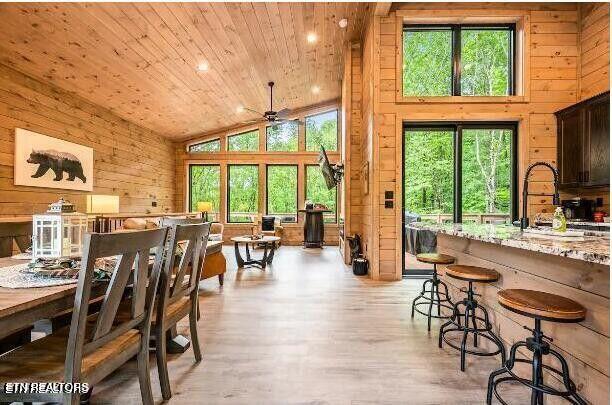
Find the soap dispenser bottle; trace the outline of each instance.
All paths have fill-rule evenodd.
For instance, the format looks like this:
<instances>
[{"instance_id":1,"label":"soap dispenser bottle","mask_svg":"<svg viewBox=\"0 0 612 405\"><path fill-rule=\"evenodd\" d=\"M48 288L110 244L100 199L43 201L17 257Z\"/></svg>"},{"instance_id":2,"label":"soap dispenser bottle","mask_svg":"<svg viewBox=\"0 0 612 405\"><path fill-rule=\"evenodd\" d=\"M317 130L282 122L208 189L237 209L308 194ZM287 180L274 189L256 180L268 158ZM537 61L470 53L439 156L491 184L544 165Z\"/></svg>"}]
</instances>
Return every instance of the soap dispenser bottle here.
<instances>
[{"instance_id":1,"label":"soap dispenser bottle","mask_svg":"<svg viewBox=\"0 0 612 405\"><path fill-rule=\"evenodd\" d=\"M554 231L561 232L565 232L567 228L567 222L565 216L561 207L557 207L554 214L553 218L552 227Z\"/></svg>"}]
</instances>

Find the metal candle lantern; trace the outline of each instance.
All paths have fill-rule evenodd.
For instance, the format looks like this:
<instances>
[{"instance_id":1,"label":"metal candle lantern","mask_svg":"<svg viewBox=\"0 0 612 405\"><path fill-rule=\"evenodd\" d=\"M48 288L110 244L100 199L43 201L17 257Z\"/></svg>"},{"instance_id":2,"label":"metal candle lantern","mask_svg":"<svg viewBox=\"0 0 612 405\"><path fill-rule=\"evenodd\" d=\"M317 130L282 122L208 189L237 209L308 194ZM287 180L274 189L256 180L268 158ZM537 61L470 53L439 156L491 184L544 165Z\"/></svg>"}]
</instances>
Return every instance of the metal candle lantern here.
<instances>
[{"instance_id":1,"label":"metal candle lantern","mask_svg":"<svg viewBox=\"0 0 612 405\"><path fill-rule=\"evenodd\" d=\"M49 209L46 214L33 215L33 236L32 255L33 261L40 258L51 259L77 257L81 256L84 235L87 231L87 226L88 220L87 215L75 212L73 204L61 199L56 203L50 204Z\"/></svg>"}]
</instances>

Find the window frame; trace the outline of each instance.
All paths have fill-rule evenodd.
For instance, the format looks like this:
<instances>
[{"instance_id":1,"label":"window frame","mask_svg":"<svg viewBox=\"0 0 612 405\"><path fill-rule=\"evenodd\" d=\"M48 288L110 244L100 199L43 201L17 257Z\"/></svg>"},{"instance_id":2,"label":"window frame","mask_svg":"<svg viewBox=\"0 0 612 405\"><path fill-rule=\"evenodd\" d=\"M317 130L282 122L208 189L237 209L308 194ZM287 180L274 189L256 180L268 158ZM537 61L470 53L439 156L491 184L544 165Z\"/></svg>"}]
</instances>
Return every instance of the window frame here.
<instances>
[{"instance_id":1,"label":"window frame","mask_svg":"<svg viewBox=\"0 0 612 405\"><path fill-rule=\"evenodd\" d=\"M266 164L265 189L266 204L265 205L265 215L275 216L279 214L269 213L269 189L268 185L269 173L269 167L295 167L296 171L295 172L296 187L295 194L296 207L295 216L295 221L282 221L285 223L297 223L299 218L298 214L299 204L299 164L292 164L282 163L278 164Z\"/></svg>"},{"instance_id":2,"label":"window frame","mask_svg":"<svg viewBox=\"0 0 612 405\"><path fill-rule=\"evenodd\" d=\"M404 94L403 83L403 67L399 70L402 77L401 84L402 88L401 95L402 98L428 98L451 97L464 97L468 98L481 97L490 97L494 98L513 97L517 96L516 70L517 68L517 24L513 22L506 23L489 23L441 24L416 24L404 23L401 30L401 62L400 66L403 66L404 53L403 44L404 34L409 31L451 31L451 94L439 96L423 96L413 95L409 96ZM502 95L461 95L461 33L463 29L470 30L510 30L509 60L508 65L509 72L508 83L508 94Z\"/></svg>"},{"instance_id":3,"label":"window frame","mask_svg":"<svg viewBox=\"0 0 612 405\"><path fill-rule=\"evenodd\" d=\"M187 152L190 153L217 153L221 152L221 141L220 137L201 141L190 144L187 147ZM192 151L191 148L200 145L208 144L214 142L218 142L219 144L219 150L215 151Z\"/></svg>"},{"instance_id":4,"label":"window frame","mask_svg":"<svg viewBox=\"0 0 612 405\"><path fill-rule=\"evenodd\" d=\"M227 164L226 167L226 206L226 224L249 224L252 222L242 221L231 221L231 212L230 208L231 198L230 188L231 180L231 167L236 166L248 166L257 168L257 209L255 215L259 214L260 210L259 204L260 194L259 196L261 186L260 182L259 173L259 164Z\"/></svg>"},{"instance_id":5,"label":"window frame","mask_svg":"<svg viewBox=\"0 0 612 405\"><path fill-rule=\"evenodd\" d=\"M284 151L276 151L268 149L268 129L274 127L279 127L286 124L288 124L292 121L287 122L275 125L266 125L264 130L265 142L265 152L270 153L295 153L300 151L300 132L299 123L296 121L294 121L294 124L297 128L296 138L297 140L297 146L296 150Z\"/></svg>"},{"instance_id":6,"label":"window frame","mask_svg":"<svg viewBox=\"0 0 612 405\"><path fill-rule=\"evenodd\" d=\"M193 181L191 168L199 166L216 166L219 171L219 206L218 219L217 217L218 222L221 222L221 211L222 195L221 184L222 186L221 177L222 173L221 172L221 164L217 163L189 163L188 166L188 205L189 209L188 212L191 212L193 202L192 195L192 181Z\"/></svg>"},{"instance_id":7,"label":"window frame","mask_svg":"<svg viewBox=\"0 0 612 405\"><path fill-rule=\"evenodd\" d=\"M318 150L312 151L308 151L308 132L306 122L309 118L314 117L336 111L336 121L337 125L336 138L336 147L332 152L339 152L340 146L340 127L339 108L335 108L325 111L319 112L304 116L304 150L307 152L318 153Z\"/></svg>"},{"instance_id":8,"label":"window frame","mask_svg":"<svg viewBox=\"0 0 612 405\"><path fill-rule=\"evenodd\" d=\"M261 134L258 127L253 129L247 130L232 134L228 134L226 137L226 148L225 148L227 152L236 153L245 153L260 152L260 140ZM230 139L234 137L245 135L256 131L258 137L257 148L253 150L230 150Z\"/></svg>"},{"instance_id":9,"label":"window frame","mask_svg":"<svg viewBox=\"0 0 612 405\"><path fill-rule=\"evenodd\" d=\"M308 187L308 167L316 167L320 169L318 164L304 164L304 202L309 198L307 193ZM334 222L324 222L324 226L327 225L331 225L338 224L339 199L339 194L338 189L339 185L335 187L336 192L335 201Z\"/></svg>"},{"instance_id":10,"label":"window frame","mask_svg":"<svg viewBox=\"0 0 612 405\"><path fill-rule=\"evenodd\" d=\"M503 129L512 131L512 138L510 144L511 151L510 208L511 221L518 221L518 207L519 203L518 182L518 140L519 136L518 131L519 126L517 121L484 121L480 122L460 121L448 121L416 122L404 121L402 128L402 139L407 131L411 129L422 130L453 130L453 179L454 183L453 192L453 223L462 223L462 171L463 167L462 142L462 133L463 129ZM405 212L405 167L404 163L406 154L405 146L405 142L402 140L402 172L401 176L402 186L402 208Z\"/></svg>"}]
</instances>

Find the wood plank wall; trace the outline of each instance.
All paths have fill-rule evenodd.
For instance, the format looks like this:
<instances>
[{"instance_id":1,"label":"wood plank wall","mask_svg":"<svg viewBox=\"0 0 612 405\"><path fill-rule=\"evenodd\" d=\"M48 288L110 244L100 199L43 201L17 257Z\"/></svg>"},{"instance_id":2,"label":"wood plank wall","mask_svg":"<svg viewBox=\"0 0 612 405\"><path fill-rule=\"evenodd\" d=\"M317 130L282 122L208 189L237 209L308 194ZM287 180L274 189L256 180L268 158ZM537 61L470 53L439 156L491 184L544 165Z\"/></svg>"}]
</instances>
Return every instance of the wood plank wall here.
<instances>
[{"instance_id":1,"label":"wood plank wall","mask_svg":"<svg viewBox=\"0 0 612 405\"><path fill-rule=\"evenodd\" d=\"M370 191L374 196L375 208L369 209L371 195L364 199L363 233L368 236L372 277L383 279L400 279L402 266L401 243L401 154L402 136L401 125L404 120L514 120L519 122L519 179L528 164L537 161L545 161L556 164L556 125L554 112L575 103L578 99L579 32L578 28L579 12L575 3L397 3L387 17L373 17L366 28L362 54L363 90L362 117L362 153L364 160L370 160ZM496 102L486 100L478 102L457 98L445 102L419 101L410 102L398 101L396 93L401 90L397 71L402 68L400 48L402 19L398 14L417 15L421 18L495 16L519 16L525 44L521 55L523 86L520 96L504 98ZM537 192L552 192L552 185L546 172L535 173L531 189ZM551 198L542 197L530 199L529 214L552 211ZM394 209L384 208L383 194L385 190L394 190L397 197Z\"/></svg>"},{"instance_id":2,"label":"wood plank wall","mask_svg":"<svg viewBox=\"0 0 612 405\"><path fill-rule=\"evenodd\" d=\"M88 102L72 94L25 75L4 65L0 65L0 217L17 216L44 212L49 204L63 196L75 203L81 212L85 211L85 198L86 192L18 186L13 185L14 147L15 128L24 128L43 134L94 148L94 194L107 194L120 195L120 212L174 211L174 194L175 160L173 143L158 134L122 119L106 109ZM157 207L152 207L152 201L157 201Z\"/></svg>"},{"instance_id":3,"label":"wood plank wall","mask_svg":"<svg viewBox=\"0 0 612 405\"><path fill-rule=\"evenodd\" d=\"M580 95L579 99L583 100L609 90L610 45L609 42L610 32L609 28L610 12L610 4L606 2L600 3L580 3L580 73L579 77Z\"/></svg>"},{"instance_id":4,"label":"wood plank wall","mask_svg":"<svg viewBox=\"0 0 612 405\"><path fill-rule=\"evenodd\" d=\"M347 204L345 222L345 232L349 235L359 234L363 239L364 235L362 232L364 211L363 203L362 154L362 117L361 113L362 95L361 52L361 47L360 43L353 43L349 48L344 68L343 85L348 86L349 100L347 124L348 130L344 137L344 142L346 146L345 165L345 188ZM345 262L349 262L349 257L345 252Z\"/></svg>"},{"instance_id":5,"label":"wood plank wall","mask_svg":"<svg viewBox=\"0 0 612 405\"><path fill-rule=\"evenodd\" d=\"M225 225L224 238L226 242L232 237L251 233L251 225L245 224L227 223L226 214L227 189L226 184L228 164L257 164L259 168L259 213L266 213L266 164L298 164L298 208L303 208L305 197L305 165L317 164L318 152L305 152L305 126L300 126L298 137L299 152L266 152L266 127L265 123L258 123L244 126L237 126L198 136L183 142L177 143L175 148L176 160L176 175L175 182L176 186L175 205L179 211L188 211L187 203L189 190L188 185L188 168L190 164L218 164L220 168L221 183L220 222ZM251 130L259 130L259 152L235 152L227 151L227 137L236 134L242 133ZM283 243L290 245L300 245L303 240L303 225L304 215L300 213L298 223L290 223L284 224ZM332 101L294 111L295 117L302 120L307 116L337 109L341 112L338 100ZM202 141L220 138L221 152L193 153L186 152L188 145ZM338 224L325 224L325 243L329 245L338 245ZM332 164L342 160L340 151L327 151L328 157ZM339 133L342 133L342 121L339 113ZM339 147L341 151L343 139L339 137ZM340 197L341 190L337 193Z\"/></svg>"},{"instance_id":6,"label":"wood plank wall","mask_svg":"<svg viewBox=\"0 0 612 405\"><path fill-rule=\"evenodd\" d=\"M374 222L373 207L374 183L373 178L374 170L372 166L376 163L373 159L375 137L374 130L374 103L375 89L374 74L375 68L374 64L375 56L374 34L375 24L369 24L366 28L362 49L361 62L361 72L362 76L361 87L361 141L360 145L361 159L361 165L367 165L368 181L368 193L361 192L361 208L363 212L361 219L361 228L362 242L365 255L370 260L370 277L378 279L377 242L377 234ZM364 171L360 170L360 178L364 175ZM368 20L373 21L374 16Z\"/></svg>"}]
</instances>

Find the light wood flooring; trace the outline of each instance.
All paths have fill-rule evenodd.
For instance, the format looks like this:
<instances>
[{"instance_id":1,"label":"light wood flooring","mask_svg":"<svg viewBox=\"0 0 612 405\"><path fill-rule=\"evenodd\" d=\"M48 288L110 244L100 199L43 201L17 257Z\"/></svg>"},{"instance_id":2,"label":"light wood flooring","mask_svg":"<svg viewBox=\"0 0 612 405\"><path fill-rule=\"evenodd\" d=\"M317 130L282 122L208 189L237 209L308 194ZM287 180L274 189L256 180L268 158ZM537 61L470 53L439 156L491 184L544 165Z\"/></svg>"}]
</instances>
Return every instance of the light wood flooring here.
<instances>
[{"instance_id":1,"label":"light wood flooring","mask_svg":"<svg viewBox=\"0 0 612 405\"><path fill-rule=\"evenodd\" d=\"M169 370L174 394L169 403L186 404L461 404L484 403L488 373L499 365L498 359L468 357L467 372L459 371L459 354L451 348L437 349L437 321L432 326L432 332L428 335L423 317L410 318L410 305L422 281L377 282L353 276L349 268L343 265L337 248L328 247L323 250L304 250L298 247L283 246L277 253L273 265L265 271L253 268L236 271L232 249L224 247L228 263L225 286L220 288L215 277L201 283L201 308L203 316L199 324L204 360L195 365L192 351L170 357ZM128 364L94 389L92 403L141 403L134 362ZM152 355L151 360L154 397L158 403L162 400ZM178 330L188 335L188 326L184 321ZM529 397L524 398L509 403L525 403Z\"/></svg>"}]
</instances>

